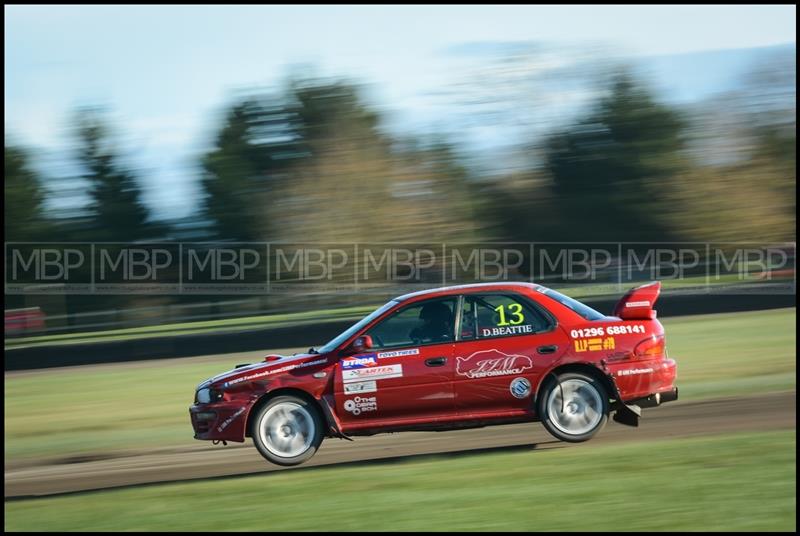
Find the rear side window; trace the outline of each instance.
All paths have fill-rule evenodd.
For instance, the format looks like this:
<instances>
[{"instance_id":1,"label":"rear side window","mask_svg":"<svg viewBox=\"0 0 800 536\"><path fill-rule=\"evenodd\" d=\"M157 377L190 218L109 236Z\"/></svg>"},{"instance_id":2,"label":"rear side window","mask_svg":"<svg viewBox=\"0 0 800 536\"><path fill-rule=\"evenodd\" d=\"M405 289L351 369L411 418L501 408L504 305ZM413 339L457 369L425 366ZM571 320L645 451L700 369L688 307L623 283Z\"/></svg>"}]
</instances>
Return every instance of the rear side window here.
<instances>
[{"instance_id":1,"label":"rear side window","mask_svg":"<svg viewBox=\"0 0 800 536\"><path fill-rule=\"evenodd\" d=\"M599 320L604 318L605 316L588 306L574 299L557 292L551 289L547 289L543 291L540 290L543 294L569 308L587 320Z\"/></svg>"},{"instance_id":2,"label":"rear side window","mask_svg":"<svg viewBox=\"0 0 800 536\"><path fill-rule=\"evenodd\" d=\"M478 338L487 338L526 335L547 331L551 326L551 322L546 316L525 300L517 296L500 294L490 295L465 295L461 324L461 340L468 340Z\"/></svg>"}]
</instances>

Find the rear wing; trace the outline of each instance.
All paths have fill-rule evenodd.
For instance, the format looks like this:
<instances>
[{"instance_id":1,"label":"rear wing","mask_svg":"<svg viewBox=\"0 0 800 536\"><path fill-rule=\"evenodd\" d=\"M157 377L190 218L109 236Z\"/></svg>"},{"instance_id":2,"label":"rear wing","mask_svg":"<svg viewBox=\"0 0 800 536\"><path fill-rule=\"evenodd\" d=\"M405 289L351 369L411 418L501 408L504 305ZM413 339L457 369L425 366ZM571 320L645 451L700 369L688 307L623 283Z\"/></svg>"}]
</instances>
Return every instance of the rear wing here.
<instances>
[{"instance_id":1,"label":"rear wing","mask_svg":"<svg viewBox=\"0 0 800 536\"><path fill-rule=\"evenodd\" d=\"M625 320L647 320L656 318L656 311L652 308L660 294L661 288L661 283L657 281L652 283L629 290L616 305L614 310L613 315Z\"/></svg>"}]
</instances>

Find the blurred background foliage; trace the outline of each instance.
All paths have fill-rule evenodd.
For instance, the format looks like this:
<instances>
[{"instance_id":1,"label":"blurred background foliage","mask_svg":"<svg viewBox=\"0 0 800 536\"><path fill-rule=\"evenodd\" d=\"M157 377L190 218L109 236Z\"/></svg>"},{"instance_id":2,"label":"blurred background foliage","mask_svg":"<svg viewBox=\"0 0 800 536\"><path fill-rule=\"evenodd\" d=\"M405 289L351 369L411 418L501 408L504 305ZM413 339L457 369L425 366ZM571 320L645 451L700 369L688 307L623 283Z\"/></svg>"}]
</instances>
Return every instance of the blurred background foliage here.
<instances>
[{"instance_id":1,"label":"blurred background foliage","mask_svg":"<svg viewBox=\"0 0 800 536\"><path fill-rule=\"evenodd\" d=\"M57 179L34 172L37 155L5 134L5 241L283 241L293 243L359 242L382 243L621 241L793 241L796 235L796 65L784 62L759 64L737 88L697 103L683 105L663 103L641 75L623 66L588 69L581 76L590 79L594 97L567 120L520 131L519 139L508 140L514 151L477 155L454 141L458 133L391 134L384 111L368 103L363 85L352 80L293 75L279 88L249 91L226 105L207 149L198 156L195 168L202 193L192 217L178 221L157 221L143 201L139 179L148 170L136 169L121 147L124 125L114 124L107 109L81 108L75 113L72 176ZM514 71L506 63L503 72L486 71L487 98L470 109L470 92L476 88L455 85L446 95L472 123L517 120L524 125L536 124L536 93L527 94L523 82L496 81ZM68 310L192 300L184 297L70 296ZM62 196L71 191L85 199L78 209L46 209L48 196ZM509 165L487 175L474 162L509 158ZM504 112L483 114L481 105L502 103ZM19 306L28 303L20 296L7 296ZM504 94L493 89L492 82L507 90Z\"/></svg>"},{"instance_id":2,"label":"blurred background foliage","mask_svg":"<svg viewBox=\"0 0 800 536\"><path fill-rule=\"evenodd\" d=\"M615 73L594 103L577 120L533 140L517 140L521 150L537 156L526 169L517 166L505 175L478 178L445 135L393 136L384 127L380 112L366 103L359 84L347 80L291 79L282 90L250 95L228 106L210 149L197 160L203 195L195 214L201 230L192 239L256 241L394 241L503 240L536 241L792 240L795 226L796 126L795 97L775 99L772 72L756 71L741 93L722 96L707 106L682 108L661 103L644 81L624 69ZM36 156L6 136L5 158L6 240L19 241L50 235L64 241L108 241L163 240L179 238L180 230L153 219L142 199L136 171L126 163L104 109L88 108L76 112L74 162L90 200L77 216L44 210L49 178L38 175L29 164Z\"/></svg>"}]
</instances>

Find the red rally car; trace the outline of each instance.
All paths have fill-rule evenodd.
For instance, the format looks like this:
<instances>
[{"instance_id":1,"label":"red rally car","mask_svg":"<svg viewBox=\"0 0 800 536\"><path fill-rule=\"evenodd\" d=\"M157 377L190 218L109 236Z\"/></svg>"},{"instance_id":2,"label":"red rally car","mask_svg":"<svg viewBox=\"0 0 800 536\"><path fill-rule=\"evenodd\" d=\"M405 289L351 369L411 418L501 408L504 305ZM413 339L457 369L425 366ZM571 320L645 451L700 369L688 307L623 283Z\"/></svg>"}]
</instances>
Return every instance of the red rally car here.
<instances>
[{"instance_id":1,"label":"red rally car","mask_svg":"<svg viewBox=\"0 0 800 536\"><path fill-rule=\"evenodd\" d=\"M459 429L539 420L554 437L569 442L587 441L603 428L612 412L616 421L637 427L641 409L677 399L676 362L667 357L664 330L652 307L661 290L659 281L630 290L618 303L612 316L603 315L582 303L540 285L523 283L477 284L422 291L393 299L323 346L290 356L268 355L263 362L241 366L200 383L190 413L196 439L243 442L249 436L265 459L280 465L296 465L312 457L325 437L347 438L384 432Z\"/></svg>"}]
</instances>

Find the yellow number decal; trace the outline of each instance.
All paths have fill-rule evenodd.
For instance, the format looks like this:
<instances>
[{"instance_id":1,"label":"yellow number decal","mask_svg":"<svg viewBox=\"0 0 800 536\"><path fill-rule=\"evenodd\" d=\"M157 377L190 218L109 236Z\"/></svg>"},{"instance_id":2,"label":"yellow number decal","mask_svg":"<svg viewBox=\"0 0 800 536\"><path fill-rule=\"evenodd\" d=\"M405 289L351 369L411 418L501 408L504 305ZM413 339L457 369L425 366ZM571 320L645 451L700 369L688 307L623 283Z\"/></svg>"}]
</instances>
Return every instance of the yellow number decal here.
<instances>
[{"instance_id":1,"label":"yellow number decal","mask_svg":"<svg viewBox=\"0 0 800 536\"><path fill-rule=\"evenodd\" d=\"M509 321L506 320L505 307L501 305L495 308L494 311L498 312L501 321L497 323L498 326L517 325L524 322L524 316L522 313L522 305L515 303L508 306L508 307L512 314L513 319Z\"/></svg>"},{"instance_id":2,"label":"yellow number decal","mask_svg":"<svg viewBox=\"0 0 800 536\"><path fill-rule=\"evenodd\" d=\"M497 312L498 312L500 316L500 322L497 323L498 326L503 326L508 325L508 324L505 319L504 305L500 305L493 310Z\"/></svg>"},{"instance_id":3,"label":"yellow number decal","mask_svg":"<svg viewBox=\"0 0 800 536\"><path fill-rule=\"evenodd\" d=\"M517 325L524 322L524 316L521 311L522 311L522 306L517 303L513 303L507 307L513 312L513 316L518 320L512 320L509 322L513 325Z\"/></svg>"}]
</instances>

